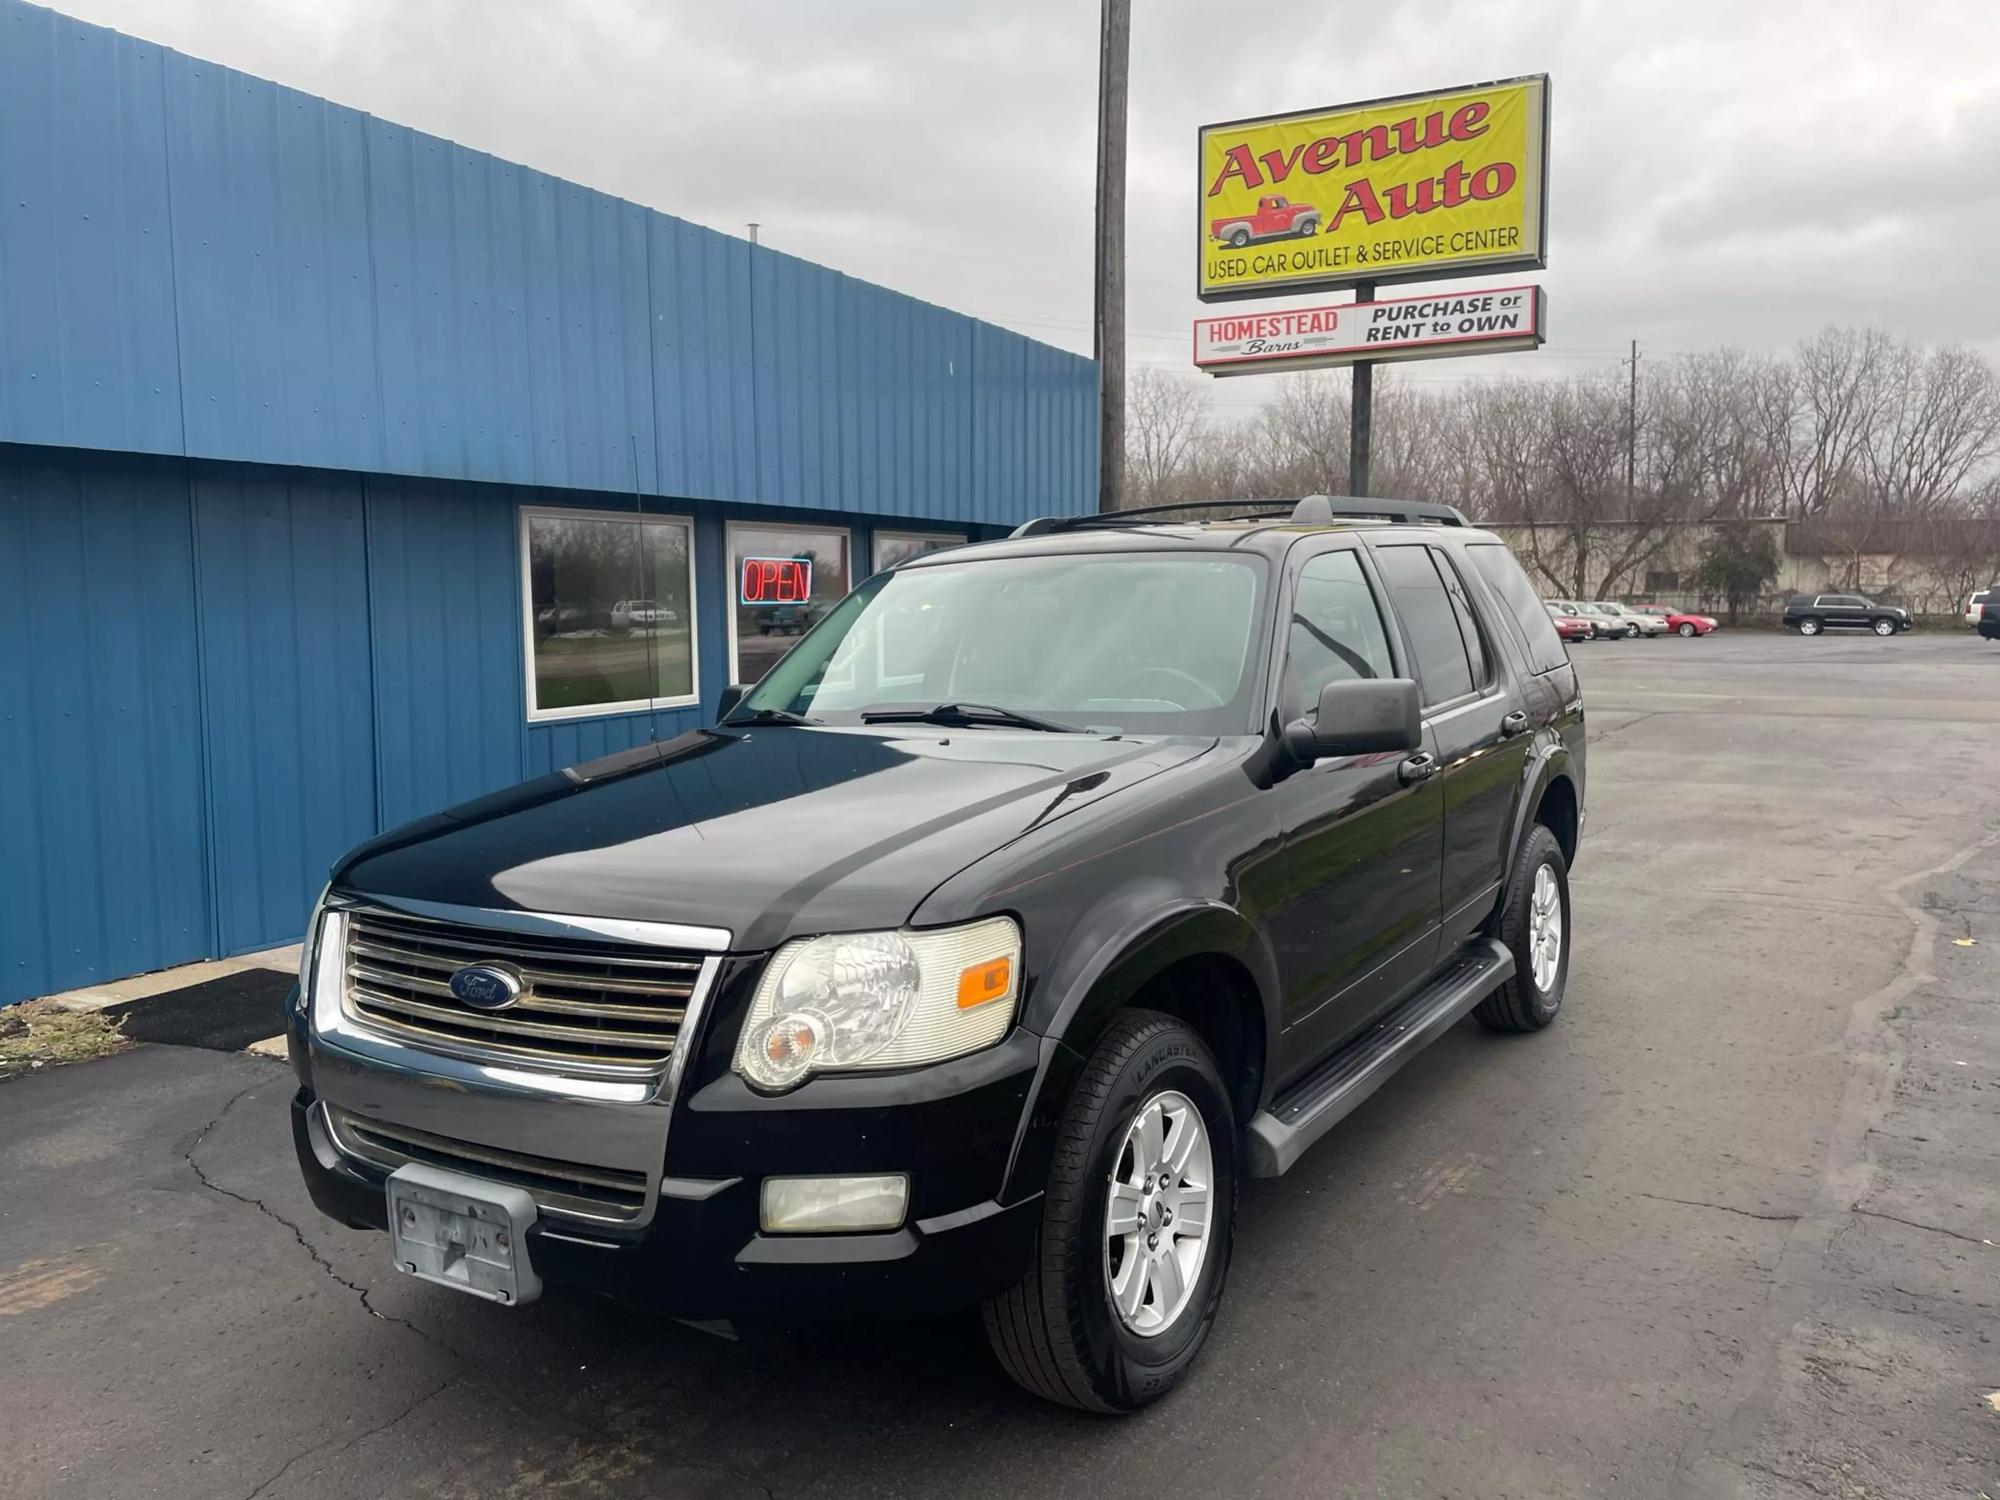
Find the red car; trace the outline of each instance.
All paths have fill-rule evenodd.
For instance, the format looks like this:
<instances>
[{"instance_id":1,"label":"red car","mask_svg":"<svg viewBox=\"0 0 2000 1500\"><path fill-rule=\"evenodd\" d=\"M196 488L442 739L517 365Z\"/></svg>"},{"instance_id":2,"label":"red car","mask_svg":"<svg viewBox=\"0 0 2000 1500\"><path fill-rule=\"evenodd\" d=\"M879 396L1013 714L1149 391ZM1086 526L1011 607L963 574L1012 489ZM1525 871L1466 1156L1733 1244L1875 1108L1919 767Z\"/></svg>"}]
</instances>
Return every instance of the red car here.
<instances>
[{"instance_id":1,"label":"red car","mask_svg":"<svg viewBox=\"0 0 2000 1500\"><path fill-rule=\"evenodd\" d=\"M1321 211L1312 204L1291 202L1282 195L1266 195L1259 199L1256 211L1252 214L1218 218L1211 220L1210 231L1213 238L1236 248L1241 248L1254 241L1289 236L1310 236L1316 232L1321 222Z\"/></svg>"},{"instance_id":2,"label":"red car","mask_svg":"<svg viewBox=\"0 0 2000 1500\"><path fill-rule=\"evenodd\" d=\"M1566 643L1573 640L1590 639L1596 632L1596 627L1587 619L1560 611L1552 605L1544 605L1560 638Z\"/></svg>"},{"instance_id":3,"label":"red car","mask_svg":"<svg viewBox=\"0 0 2000 1500\"><path fill-rule=\"evenodd\" d=\"M1669 630L1685 638L1712 633L1717 627L1717 621L1712 617L1673 610L1666 607L1642 604L1631 607L1637 612L1665 619Z\"/></svg>"}]
</instances>

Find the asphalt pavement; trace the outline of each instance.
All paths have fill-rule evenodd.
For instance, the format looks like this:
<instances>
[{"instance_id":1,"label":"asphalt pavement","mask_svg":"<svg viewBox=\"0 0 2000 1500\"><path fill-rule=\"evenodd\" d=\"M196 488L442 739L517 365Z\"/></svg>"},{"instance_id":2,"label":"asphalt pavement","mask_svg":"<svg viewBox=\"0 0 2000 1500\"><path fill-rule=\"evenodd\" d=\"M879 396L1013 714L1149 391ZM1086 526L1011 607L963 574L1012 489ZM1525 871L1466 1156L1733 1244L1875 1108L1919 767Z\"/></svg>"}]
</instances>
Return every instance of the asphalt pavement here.
<instances>
[{"instance_id":1,"label":"asphalt pavement","mask_svg":"<svg viewBox=\"0 0 2000 1500\"><path fill-rule=\"evenodd\" d=\"M572 1295L507 1312L395 1275L380 1238L335 1227L310 1209L290 1154L286 1067L265 1057L155 1045L0 1086L0 1493L16 1497L687 1496L1520 1496L2000 1496L2000 648L1957 633L1815 641L1748 630L1711 639L1580 644L1592 736L1588 820L1574 886L1576 943L1563 1019L1528 1039L1455 1029L1280 1180L1250 1184L1224 1310L1194 1378L1162 1405L1128 1420L1093 1419L1035 1403L996 1373L969 1322L833 1328L733 1342Z\"/></svg>"}]
</instances>

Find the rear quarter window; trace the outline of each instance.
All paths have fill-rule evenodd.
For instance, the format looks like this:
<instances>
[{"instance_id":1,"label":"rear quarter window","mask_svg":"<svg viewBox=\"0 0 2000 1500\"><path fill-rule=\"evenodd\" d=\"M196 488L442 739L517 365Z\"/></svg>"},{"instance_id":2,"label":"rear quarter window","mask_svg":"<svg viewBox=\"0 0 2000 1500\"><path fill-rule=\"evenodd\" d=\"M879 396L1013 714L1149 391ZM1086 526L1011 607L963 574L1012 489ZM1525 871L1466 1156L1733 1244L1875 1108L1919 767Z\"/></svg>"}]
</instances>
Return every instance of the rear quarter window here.
<instances>
[{"instance_id":1,"label":"rear quarter window","mask_svg":"<svg viewBox=\"0 0 2000 1500\"><path fill-rule=\"evenodd\" d=\"M1464 550L1467 557L1519 626L1525 642L1529 664L1537 674L1553 671L1567 665L1568 656L1543 604L1519 565L1504 545L1496 543L1468 544Z\"/></svg>"}]
</instances>

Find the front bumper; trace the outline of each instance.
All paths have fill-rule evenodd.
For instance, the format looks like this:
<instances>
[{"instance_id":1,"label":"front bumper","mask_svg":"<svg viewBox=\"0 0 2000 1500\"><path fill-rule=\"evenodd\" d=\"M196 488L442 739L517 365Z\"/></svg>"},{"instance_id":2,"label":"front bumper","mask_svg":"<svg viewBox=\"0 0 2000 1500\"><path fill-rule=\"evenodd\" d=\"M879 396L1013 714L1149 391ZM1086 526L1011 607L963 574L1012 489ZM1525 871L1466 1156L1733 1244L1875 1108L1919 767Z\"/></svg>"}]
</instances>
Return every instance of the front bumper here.
<instances>
[{"instance_id":1,"label":"front bumper","mask_svg":"<svg viewBox=\"0 0 2000 1500\"><path fill-rule=\"evenodd\" d=\"M924 1315L970 1305L1017 1282L1032 1261L1040 1220L1039 1192L1008 1192L1006 1184L1028 1122L1029 1104L1061 1048L1018 1027L1001 1044L953 1062L897 1073L820 1077L781 1097L760 1096L729 1069L729 1055L758 970L754 960L726 960L676 1098L580 1099L468 1072L447 1059L373 1052L354 1039L319 1034L292 1008L291 1052L301 1085L291 1107L295 1149L309 1193L324 1214L351 1227L386 1230L385 1164L364 1158L330 1128L330 1111L511 1158L521 1154L643 1176L643 1204L625 1223L544 1212L528 1232L528 1255L543 1280L603 1293L681 1318L750 1321L776 1315ZM911 1177L911 1208L903 1227L883 1233L765 1235L758 1221L763 1178L769 1176L895 1174Z\"/></svg>"}]
</instances>

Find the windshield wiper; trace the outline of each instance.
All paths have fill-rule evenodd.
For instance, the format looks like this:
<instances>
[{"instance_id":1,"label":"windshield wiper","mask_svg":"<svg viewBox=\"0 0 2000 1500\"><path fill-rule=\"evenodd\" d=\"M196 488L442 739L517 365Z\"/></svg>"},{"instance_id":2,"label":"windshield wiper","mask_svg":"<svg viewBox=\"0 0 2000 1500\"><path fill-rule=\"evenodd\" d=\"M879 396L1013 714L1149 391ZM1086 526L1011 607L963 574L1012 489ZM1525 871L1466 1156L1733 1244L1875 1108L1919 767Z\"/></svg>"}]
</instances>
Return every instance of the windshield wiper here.
<instances>
[{"instance_id":1,"label":"windshield wiper","mask_svg":"<svg viewBox=\"0 0 2000 1500\"><path fill-rule=\"evenodd\" d=\"M863 723L935 723L956 726L991 725L1057 733L1082 733L1076 726L994 705L959 702L947 702L928 707L888 707L863 710L860 715Z\"/></svg>"},{"instance_id":2,"label":"windshield wiper","mask_svg":"<svg viewBox=\"0 0 2000 1500\"><path fill-rule=\"evenodd\" d=\"M764 724L809 725L821 722L788 709L761 707L745 713L734 712L721 722L726 725Z\"/></svg>"}]
</instances>

